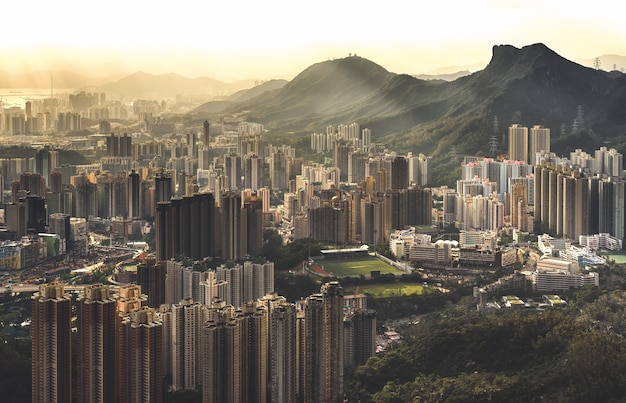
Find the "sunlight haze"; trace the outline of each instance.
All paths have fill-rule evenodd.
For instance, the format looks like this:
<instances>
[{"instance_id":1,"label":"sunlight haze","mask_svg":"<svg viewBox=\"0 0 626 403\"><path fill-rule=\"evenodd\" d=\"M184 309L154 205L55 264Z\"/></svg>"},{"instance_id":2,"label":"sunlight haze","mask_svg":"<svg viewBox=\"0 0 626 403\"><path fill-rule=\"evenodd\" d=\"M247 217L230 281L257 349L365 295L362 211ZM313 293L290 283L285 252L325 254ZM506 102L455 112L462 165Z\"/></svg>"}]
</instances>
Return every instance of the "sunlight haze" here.
<instances>
[{"instance_id":1,"label":"sunlight haze","mask_svg":"<svg viewBox=\"0 0 626 403\"><path fill-rule=\"evenodd\" d=\"M90 77L101 77L142 71L153 74L176 73L190 77L206 76L224 81L252 78L291 78L313 63L354 54L367 58L394 72L411 74L428 73L447 66L460 66L474 71L483 67L490 59L492 45L509 44L520 47L541 41L568 59L590 59L605 54L626 54L626 29L609 1L596 1L591 8L583 8L564 1L458 1L413 3L394 0L372 4L354 1L299 3L288 1L235 1L211 2L183 0L162 5L154 2L112 0L95 7L76 0L63 0L58 2L32 1L27 8L14 1L3 6L4 15L20 18L5 18L0 43L1 70L16 74L28 71L71 71Z\"/></svg>"}]
</instances>

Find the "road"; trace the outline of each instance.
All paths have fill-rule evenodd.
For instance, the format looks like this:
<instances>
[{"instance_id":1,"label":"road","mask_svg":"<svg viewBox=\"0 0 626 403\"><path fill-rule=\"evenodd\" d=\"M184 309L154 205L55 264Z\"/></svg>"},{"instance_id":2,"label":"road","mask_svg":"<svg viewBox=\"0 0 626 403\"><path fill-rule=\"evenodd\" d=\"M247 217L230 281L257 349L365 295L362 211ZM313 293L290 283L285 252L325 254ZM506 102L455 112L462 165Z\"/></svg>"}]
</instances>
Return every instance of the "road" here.
<instances>
[{"instance_id":1,"label":"road","mask_svg":"<svg viewBox=\"0 0 626 403\"><path fill-rule=\"evenodd\" d=\"M14 284L8 287L0 286L0 294L4 294L8 290L13 293L30 293L35 292L39 290L39 285L35 284ZM80 291L90 284L77 284L71 285L65 284L64 288L66 292L67 291ZM118 286L112 285L113 288L117 288Z\"/></svg>"}]
</instances>

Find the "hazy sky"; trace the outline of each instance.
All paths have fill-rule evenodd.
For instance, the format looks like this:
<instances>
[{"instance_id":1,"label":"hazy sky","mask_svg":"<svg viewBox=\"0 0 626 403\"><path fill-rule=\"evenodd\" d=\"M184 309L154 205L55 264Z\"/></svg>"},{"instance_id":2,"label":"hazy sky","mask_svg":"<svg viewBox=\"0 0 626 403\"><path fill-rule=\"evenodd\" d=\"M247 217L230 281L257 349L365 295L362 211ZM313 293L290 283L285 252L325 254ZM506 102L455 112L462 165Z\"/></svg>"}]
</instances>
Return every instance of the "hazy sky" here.
<instances>
[{"instance_id":1,"label":"hazy sky","mask_svg":"<svg viewBox=\"0 0 626 403\"><path fill-rule=\"evenodd\" d=\"M313 63L354 53L367 58L396 73L426 73L449 65L468 66L489 61L494 44L510 44L520 47L541 41L568 59L588 59L608 53L626 55L626 26L619 1L598 0L586 3L556 0L512 0L384 1L320 0L309 2L274 0L226 0L176 0L167 2L136 0L111 0L87 3L81 0L32 0L26 3L11 0L2 5L2 35L0 39L0 71L19 72L27 68L34 70L73 70L92 77L131 73L140 70L154 74L174 72L190 77L207 76L226 81L248 78L290 78Z\"/></svg>"}]
</instances>

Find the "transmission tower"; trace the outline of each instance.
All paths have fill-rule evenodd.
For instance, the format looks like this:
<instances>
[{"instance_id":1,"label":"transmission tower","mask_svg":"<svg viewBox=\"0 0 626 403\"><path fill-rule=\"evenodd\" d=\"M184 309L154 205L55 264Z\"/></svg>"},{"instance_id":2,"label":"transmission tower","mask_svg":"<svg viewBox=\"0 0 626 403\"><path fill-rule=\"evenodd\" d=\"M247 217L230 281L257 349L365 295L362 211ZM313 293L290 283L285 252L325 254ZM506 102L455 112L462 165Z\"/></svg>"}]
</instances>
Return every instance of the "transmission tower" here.
<instances>
[{"instance_id":1,"label":"transmission tower","mask_svg":"<svg viewBox=\"0 0 626 403\"><path fill-rule=\"evenodd\" d=\"M457 146L455 145L451 145L449 151L449 156L451 160L453 160L458 161L458 153Z\"/></svg>"},{"instance_id":2,"label":"transmission tower","mask_svg":"<svg viewBox=\"0 0 626 403\"><path fill-rule=\"evenodd\" d=\"M497 136L493 135L490 138L489 144L490 148L490 153L493 155L495 155L498 149L498 140Z\"/></svg>"},{"instance_id":3,"label":"transmission tower","mask_svg":"<svg viewBox=\"0 0 626 403\"><path fill-rule=\"evenodd\" d=\"M499 120L497 115L494 115L493 120L493 131L494 133L498 133L499 131Z\"/></svg>"},{"instance_id":4,"label":"transmission tower","mask_svg":"<svg viewBox=\"0 0 626 403\"><path fill-rule=\"evenodd\" d=\"M576 118L581 128L584 124L584 108L582 105L578 105L577 108Z\"/></svg>"},{"instance_id":5,"label":"transmission tower","mask_svg":"<svg viewBox=\"0 0 626 403\"><path fill-rule=\"evenodd\" d=\"M593 62L593 67L597 70L599 70L601 66L601 62L599 58L597 57L596 57Z\"/></svg>"}]
</instances>

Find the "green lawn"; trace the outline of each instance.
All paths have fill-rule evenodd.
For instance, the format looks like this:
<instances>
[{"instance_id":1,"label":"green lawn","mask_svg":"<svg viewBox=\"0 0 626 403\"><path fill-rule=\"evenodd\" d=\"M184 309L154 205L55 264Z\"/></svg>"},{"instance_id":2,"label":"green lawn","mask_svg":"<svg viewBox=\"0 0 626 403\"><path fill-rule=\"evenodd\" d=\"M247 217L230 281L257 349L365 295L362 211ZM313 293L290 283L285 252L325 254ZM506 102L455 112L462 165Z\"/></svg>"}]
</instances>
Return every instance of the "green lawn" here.
<instances>
[{"instance_id":1,"label":"green lawn","mask_svg":"<svg viewBox=\"0 0 626 403\"><path fill-rule=\"evenodd\" d=\"M316 263L320 266L324 268L324 270L333 274L338 278L352 276L359 277L361 274L369 278L371 270L380 270L381 275L389 273L396 274L402 274L402 271L372 256L366 256L368 257L363 257L348 259L329 259L317 260Z\"/></svg>"},{"instance_id":2,"label":"green lawn","mask_svg":"<svg viewBox=\"0 0 626 403\"><path fill-rule=\"evenodd\" d=\"M608 259L614 260L616 263L621 264L622 264L626 263L626 255L622 254L600 254L600 256Z\"/></svg>"},{"instance_id":3,"label":"green lawn","mask_svg":"<svg viewBox=\"0 0 626 403\"><path fill-rule=\"evenodd\" d=\"M382 284L371 284L359 286L358 292L372 295L376 297L388 297L418 294L418 295L427 292L421 284L397 282L398 283ZM356 290L356 286L346 287L345 294L348 295Z\"/></svg>"}]
</instances>

